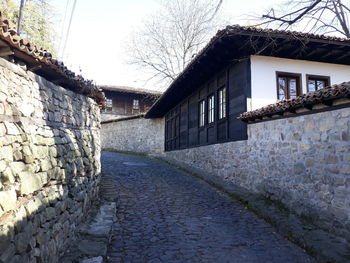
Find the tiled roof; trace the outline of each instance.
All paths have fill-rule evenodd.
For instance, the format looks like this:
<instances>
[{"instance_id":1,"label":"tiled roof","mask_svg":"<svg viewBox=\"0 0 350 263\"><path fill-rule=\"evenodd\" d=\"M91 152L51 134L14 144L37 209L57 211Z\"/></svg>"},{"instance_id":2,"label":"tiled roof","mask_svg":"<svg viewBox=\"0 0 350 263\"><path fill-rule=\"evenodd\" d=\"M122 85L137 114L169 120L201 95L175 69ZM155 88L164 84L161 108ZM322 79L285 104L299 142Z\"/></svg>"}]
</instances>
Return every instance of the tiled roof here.
<instances>
[{"instance_id":1,"label":"tiled roof","mask_svg":"<svg viewBox=\"0 0 350 263\"><path fill-rule=\"evenodd\" d=\"M102 106L105 104L105 99L104 95L91 80L87 80L71 71L61 62L52 57L51 53L39 46L32 43L25 39L24 39L17 35L15 25L7 19L2 17L0 12L0 40L2 40L2 45L6 44L13 52L13 56L19 59L27 64L27 69L35 72L39 75L41 75L49 80L60 80L60 85L64 87L75 91L75 92L83 94L94 99Z\"/></svg>"},{"instance_id":2,"label":"tiled roof","mask_svg":"<svg viewBox=\"0 0 350 263\"><path fill-rule=\"evenodd\" d=\"M144 89L137 88L125 86L118 86L100 85L102 86L98 86L103 90L110 91L122 92L126 93L141 94L158 95L159 97L162 93L162 92L154 90Z\"/></svg>"},{"instance_id":3,"label":"tiled roof","mask_svg":"<svg viewBox=\"0 0 350 263\"><path fill-rule=\"evenodd\" d=\"M211 38L209 42L187 66L182 72L186 72L197 59L199 57L203 55L207 50L207 49L211 47L213 43L222 38L226 36L239 35L249 35L256 36L260 34L265 37L278 37L294 39L303 40L322 40L340 42L339 44L350 44L350 39L324 35L318 34L306 33L294 31L289 31L269 29L264 29L250 26L230 25L223 29L218 31L215 36ZM179 77L182 75L180 73Z\"/></svg>"},{"instance_id":4,"label":"tiled roof","mask_svg":"<svg viewBox=\"0 0 350 263\"><path fill-rule=\"evenodd\" d=\"M246 122L252 121L256 121L261 120L266 117L271 117L274 115L282 115L286 112L290 112L294 113L297 109L301 108L305 108L312 109L312 106L318 104L332 105L333 101L339 99L345 98L350 99L350 82L345 82L340 84L335 85L324 88L317 91L304 94L293 99L283 100L278 102L252 111L246 112L240 115L239 119Z\"/></svg>"}]
</instances>

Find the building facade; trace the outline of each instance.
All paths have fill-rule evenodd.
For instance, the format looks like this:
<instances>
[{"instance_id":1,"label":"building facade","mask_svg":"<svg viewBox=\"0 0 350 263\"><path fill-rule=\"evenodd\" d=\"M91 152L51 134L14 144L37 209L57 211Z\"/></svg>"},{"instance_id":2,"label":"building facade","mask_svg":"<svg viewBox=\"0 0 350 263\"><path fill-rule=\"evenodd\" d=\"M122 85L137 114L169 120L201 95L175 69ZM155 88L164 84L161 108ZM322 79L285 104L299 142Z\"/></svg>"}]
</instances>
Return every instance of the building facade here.
<instances>
[{"instance_id":1,"label":"building facade","mask_svg":"<svg viewBox=\"0 0 350 263\"><path fill-rule=\"evenodd\" d=\"M99 86L104 91L106 98L106 108L101 113L102 121L124 118L125 117L143 114L148 111L153 104L159 97L161 93L156 91L143 89L138 89L129 87L119 86Z\"/></svg>"},{"instance_id":2,"label":"building facade","mask_svg":"<svg viewBox=\"0 0 350 263\"><path fill-rule=\"evenodd\" d=\"M232 26L220 31L179 76L162 96L146 114L146 118L165 117L165 151L189 148L230 141L247 140L247 124L237 119L240 114L282 100L295 98L305 93L315 91L330 85L343 82L349 80L350 64L350 41L342 39L295 32L290 32L271 30L262 30L248 27Z\"/></svg>"}]
</instances>

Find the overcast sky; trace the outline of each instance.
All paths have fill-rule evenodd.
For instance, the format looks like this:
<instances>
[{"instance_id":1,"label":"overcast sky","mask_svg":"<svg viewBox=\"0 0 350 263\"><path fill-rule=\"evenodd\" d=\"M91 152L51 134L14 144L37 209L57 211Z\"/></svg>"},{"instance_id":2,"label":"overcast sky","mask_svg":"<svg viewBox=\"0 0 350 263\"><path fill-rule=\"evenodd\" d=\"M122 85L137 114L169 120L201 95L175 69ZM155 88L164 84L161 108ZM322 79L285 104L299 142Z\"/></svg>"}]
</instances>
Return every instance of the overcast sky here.
<instances>
[{"instance_id":1,"label":"overcast sky","mask_svg":"<svg viewBox=\"0 0 350 263\"><path fill-rule=\"evenodd\" d=\"M81 68L82 75L86 78L95 80L97 84L121 85L144 88L144 83L140 77L141 72L126 64L125 48L125 44L130 37L130 33L142 25L142 21L159 7L156 0L77 0L77 2L66 47L64 56L61 58L66 65L74 71L78 73ZM229 24L236 24L247 25L247 14L261 14L269 8L276 5L281 0L224 0L222 7L226 17L230 17ZM57 8L57 21L63 21L67 2L67 0L52 0L52 4ZM65 35L70 13L74 0L68 0L68 9L65 26L63 31ZM57 28L58 35L61 35L61 24ZM59 44L59 36L57 41ZM61 43L61 51L63 44Z\"/></svg>"}]
</instances>

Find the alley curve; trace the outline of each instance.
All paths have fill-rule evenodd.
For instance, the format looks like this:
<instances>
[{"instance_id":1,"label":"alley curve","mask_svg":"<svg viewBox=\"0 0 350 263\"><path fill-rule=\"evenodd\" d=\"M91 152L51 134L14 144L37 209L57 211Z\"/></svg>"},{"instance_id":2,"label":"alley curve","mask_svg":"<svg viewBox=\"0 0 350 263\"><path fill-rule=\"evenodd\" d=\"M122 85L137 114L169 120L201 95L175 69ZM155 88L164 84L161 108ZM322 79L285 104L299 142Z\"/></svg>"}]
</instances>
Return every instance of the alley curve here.
<instances>
[{"instance_id":1,"label":"alley curve","mask_svg":"<svg viewBox=\"0 0 350 263\"><path fill-rule=\"evenodd\" d=\"M111 177L115 185L115 195L117 202L117 221L114 227L112 241L108 251L108 262L113 263L119 262L128 263L146 262L153 263L162 262L173 263L177 262L250 263L294 263L315 262L304 251L275 232L274 228L251 212L245 209L243 205L215 189L206 183L186 173L155 159L139 156L108 152L102 152L102 169L104 176Z\"/></svg>"}]
</instances>

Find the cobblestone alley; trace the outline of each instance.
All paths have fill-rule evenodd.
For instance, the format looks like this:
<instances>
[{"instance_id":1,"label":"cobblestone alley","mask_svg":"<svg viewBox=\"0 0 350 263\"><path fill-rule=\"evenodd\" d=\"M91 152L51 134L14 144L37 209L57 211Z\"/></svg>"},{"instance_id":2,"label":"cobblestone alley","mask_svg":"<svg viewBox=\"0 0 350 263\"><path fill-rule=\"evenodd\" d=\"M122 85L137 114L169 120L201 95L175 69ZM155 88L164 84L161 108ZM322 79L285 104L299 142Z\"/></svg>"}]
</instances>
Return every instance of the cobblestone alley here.
<instances>
[{"instance_id":1,"label":"cobblestone alley","mask_svg":"<svg viewBox=\"0 0 350 263\"><path fill-rule=\"evenodd\" d=\"M205 262L280 263L315 262L303 250L276 234L271 226L251 212L246 210L241 204L221 193L204 182L170 166L158 160L137 156L107 152L102 152L102 168L105 175L112 177L116 185L115 193L117 200L117 216L118 220L114 228L112 242L108 252L109 262L170 262Z\"/></svg>"}]
</instances>

